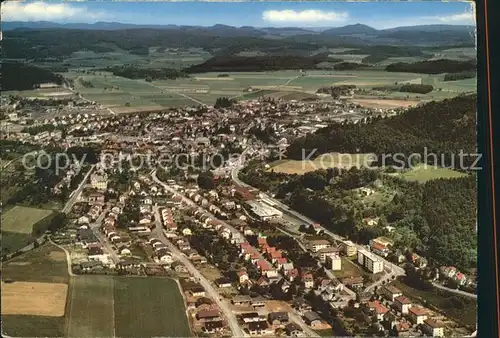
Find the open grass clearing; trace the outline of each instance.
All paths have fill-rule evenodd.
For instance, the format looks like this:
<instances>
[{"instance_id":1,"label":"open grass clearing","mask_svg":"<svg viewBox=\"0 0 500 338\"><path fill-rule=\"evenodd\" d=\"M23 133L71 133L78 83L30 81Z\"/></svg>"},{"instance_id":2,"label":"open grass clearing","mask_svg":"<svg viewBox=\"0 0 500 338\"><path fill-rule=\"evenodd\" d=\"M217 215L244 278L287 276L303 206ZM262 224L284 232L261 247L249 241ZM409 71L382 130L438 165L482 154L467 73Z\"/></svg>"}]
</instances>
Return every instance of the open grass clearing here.
<instances>
[{"instance_id":1,"label":"open grass clearing","mask_svg":"<svg viewBox=\"0 0 500 338\"><path fill-rule=\"evenodd\" d=\"M406 180L411 181L425 182L433 179L446 178L458 178L467 176L467 174L463 173L447 168L443 168L430 165L420 164L419 165L402 173L398 174L398 175Z\"/></svg>"},{"instance_id":2,"label":"open grass clearing","mask_svg":"<svg viewBox=\"0 0 500 338\"><path fill-rule=\"evenodd\" d=\"M177 285L174 280L162 278L136 278L132 277L120 278L118 277L114 279L114 302L116 335L120 337L152 337L156 336L185 337L192 335L190 331L189 326L184 308L184 302Z\"/></svg>"},{"instance_id":3,"label":"open grass clearing","mask_svg":"<svg viewBox=\"0 0 500 338\"><path fill-rule=\"evenodd\" d=\"M35 208L20 206L14 206L1 216L2 230L12 232L27 234L31 234L33 230L33 225L37 222L52 214L52 210L47 210Z\"/></svg>"},{"instance_id":4,"label":"open grass clearing","mask_svg":"<svg viewBox=\"0 0 500 338\"><path fill-rule=\"evenodd\" d=\"M51 244L44 244L44 245L16 257L2 264L2 280L10 279L16 282L20 281L33 282L60 283L68 284L69 279L66 261L61 259L62 250Z\"/></svg>"},{"instance_id":5,"label":"open grass clearing","mask_svg":"<svg viewBox=\"0 0 500 338\"><path fill-rule=\"evenodd\" d=\"M304 174L304 173L321 169L326 169L336 167L346 169L356 166L358 167L363 166L369 166L375 158L373 154L361 154L333 153L327 153L319 156L312 160L295 160L281 161L275 165L273 165L267 170L271 171L292 174Z\"/></svg>"},{"instance_id":6,"label":"open grass clearing","mask_svg":"<svg viewBox=\"0 0 500 338\"><path fill-rule=\"evenodd\" d=\"M414 100L408 100L386 99L353 99L348 100L353 103L358 104L364 107L371 108L379 108L386 109L404 107L416 106L420 101Z\"/></svg>"},{"instance_id":7,"label":"open grass clearing","mask_svg":"<svg viewBox=\"0 0 500 338\"><path fill-rule=\"evenodd\" d=\"M43 282L49 285L58 285L58 289L65 288L70 283L67 268L66 262L60 259L61 250L51 244L46 244L42 246L16 257L9 261L2 264L2 280L12 279L14 283L8 284L13 286L27 283L34 284L33 282ZM65 336L65 325L66 317L43 316L37 315L13 315L2 314L2 331L8 335L14 337L61 337ZM29 302L37 300L38 294L30 298ZM1 299L4 301L3 294ZM28 288L27 292L31 292Z\"/></svg>"},{"instance_id":8,"label":"open grass clearing","mask_svg":"<svg viewBox=\"0 0 500 338\"><path fill-rule=\"evenodd\" d=\"M13 283L2 283L1 291L2 303L1 311L3 315L32 315L41 316L62 317L65 313L66 297L68 288L67 284L55 283L23 282L15 282Z\"/></svg>"},{"instance_id":9,"label":"open grass clearing","mask_svg":"<svg viewBox=\"0 0 500 338\"><path fill-rule=\"evenodd\" d=\"M73 279L73 289L71 293L71 304L68 313L68 321L67 328L69 337L110 337L114 336L114 311L113 302L114 298L113 291L114 281L113 276L79 276Z\"/></svg>"}]
</instances>

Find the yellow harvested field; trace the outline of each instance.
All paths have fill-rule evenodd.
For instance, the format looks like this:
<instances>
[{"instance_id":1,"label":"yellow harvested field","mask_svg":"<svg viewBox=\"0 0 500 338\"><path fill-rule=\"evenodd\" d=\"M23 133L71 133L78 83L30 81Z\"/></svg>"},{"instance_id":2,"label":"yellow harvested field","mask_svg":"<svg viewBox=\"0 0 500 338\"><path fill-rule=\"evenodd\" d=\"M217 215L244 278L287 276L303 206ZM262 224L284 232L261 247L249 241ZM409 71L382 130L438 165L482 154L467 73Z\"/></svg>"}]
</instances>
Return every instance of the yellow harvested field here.
<instances>
[{"instance_id":1,"label":"yellow harvested field","mask_svg":"<svg viewBox=\"0 0 500 338\"><path fill-rule=\"evenodd\" d=\"M279 88L281 90L300 90L303 88L300 86L283 86L279 85L271 86L266 86L252 85L251 87L254 89L258 89L262 90L267 89L275 89Z\"/></svg>"},{"instance_id":2,"label":"yellow harvested field","mask_svg":"<svg viewBox=\"0 0 500 338\"><path fill-rule=\"evenodd\" d=\"M196 80L203 81L230 81L235 79L231 77L230 77L195 77Z\"/></svg>"},{"instance_id":3,"label":"yellow harvested field","mask_svg":"<svg viewBox=\"0 0 500 338\"><path fill-rule=\"evenodd\" d=\"M66 254L64 252L60 251L51 251L49 255L51 259L51 260L56 261L66 261Z\"/></svg>"},{"instance_id":4,"label":"yellow harvested field","mask_svg":"<svg viewBox=\"0 0 500 338\"><path fill-rule=\"evenodd\" d=\"M315 74L311 75L308 75L308 77L313 78L347 78L354 77L352 78L358 77L358 75L342 74Z\"/></svg>"},{"instance_id":5,"label":"yellow harvested field","mask_svg":"<svg viewBox=\"0 0 500 338\"><path fill-rule=\"evenodd\" d=\"M406 107L415 106L421 101L413 100L402 100L382 99L351 99L350 102L361 105L368 108L391 108Z\"/></svg>"},{"instance_id":6,"label":"yellow harvested field","mask_svg":"<svg viewBox=\"0 0 500 338\"><path fill-rule=\"evenodd\" d=\"M304 174L307 172L336 167L340 169L348 169L354 167L367 167L377 158L372 154L356 154L334 153L325 153L312 160L292 160L282 161L276 165L268 169L270 171L279 172L289 174Z\"/></svg>"},{"instance_id":7,"label":"yellow harvested field","mask_svg":"<svg viewBox=\"0 0 500 338\"><path fill-rule=\"evenodd\" d=\"M59 283L46 283L24 282L15 282L13 283L2 283L1 292L2 303L1 308L2 314L7 315L28 315L41 316L60 317L64 316L65 312L66 301L68 285Z\"/></svg>"}]
</instances>

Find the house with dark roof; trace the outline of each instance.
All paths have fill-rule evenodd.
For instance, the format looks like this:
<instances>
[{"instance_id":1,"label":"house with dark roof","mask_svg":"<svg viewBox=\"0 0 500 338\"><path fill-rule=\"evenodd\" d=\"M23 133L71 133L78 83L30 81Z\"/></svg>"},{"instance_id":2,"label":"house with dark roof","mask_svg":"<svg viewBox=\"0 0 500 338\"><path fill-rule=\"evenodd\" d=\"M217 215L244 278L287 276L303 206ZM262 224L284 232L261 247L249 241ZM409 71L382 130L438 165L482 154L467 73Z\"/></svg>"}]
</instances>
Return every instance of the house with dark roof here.
<instances>
[{"instance_id":1,"label":"house with dark roof","mask_svg":"<svg viewBox=\"0 0 500 338\"><path fill-rule=\"evenodd\" d=\"M224 325L222 320L217 320L213 321L209 321L205 323L202 330L206 333L214 333L222 331L224 329Z\"/></svg>"},{"instance_id":2,"label":"house with dark roof","mask_svg":"<svg viewBox=\"0 0 500 338\"><path fill-rule=\"evenodd\" d=\"M307 324L314 328L315 327L317 327L321 325L321 318L318 313L317 313L313 311L305 312L303 316L306 323Z\"/></svg>"},{"instance_id":3,"label":"house with dark roof","mask_svg":"<svg viewBox=\"0 0 500 338\"><path fill-rule=\"evenodd\" d=\"M287 312L272 312L268 314L268 320L270 324L275 325L279 325L287 323L289 321L289 317Z\"/></svg>"},{"instance_id":4,"label":"house with dark roof","mask_svg":"<svg viewBox=\"0 0 500 338\"><path fill-rule=\"evenodd\" d=\"M302 330L299 325L298 325L294 323L287 323L289 324L285 325L285 331L288 337L289 336L296 337L302 334Z\"/></svg>"},{"instance_id":5,"label":"house with dark roof","mask_svg":"<svg viewBox=\"0 0 500 338\"><path fill-rule=\"evenodd\" d=\"M219 310L203 310L201 311L199 311L196 315L196 319L201 321L202 320L207 321L211 321L220 320Z\"/></svg>"},{"instance_id":6,"label":"house with dark roof","mask_svg":"<svg viewBox=\"0 0 500 338\"><path fill-rule=\"evenodd\" d=\"M268 329L269 327L266 321L260 321L258 322L252 322L248 324L248 331L250 335L263 335L267 333L268 333Z\"/></svg>"}]
</instances>

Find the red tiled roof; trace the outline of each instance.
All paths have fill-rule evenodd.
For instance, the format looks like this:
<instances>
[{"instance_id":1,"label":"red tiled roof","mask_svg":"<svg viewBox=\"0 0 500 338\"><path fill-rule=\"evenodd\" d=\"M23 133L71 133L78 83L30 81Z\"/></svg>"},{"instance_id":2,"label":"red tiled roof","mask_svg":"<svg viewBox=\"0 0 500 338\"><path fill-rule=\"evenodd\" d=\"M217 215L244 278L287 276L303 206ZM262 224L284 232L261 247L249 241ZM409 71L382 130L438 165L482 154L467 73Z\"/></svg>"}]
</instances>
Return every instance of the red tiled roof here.
<instances>
[{"instance_id":1,"label":"red tiled roof","mask_svg":"<svg viewBox=\"0 0 500 338\"><path fill-rule=\"evenodd\" d=\"M400 297L395 298L395 300L402 304L411 304L411 301L407 298L403 296L398 296Z\"/></svg>"},{"instance_id":2,"label":"red tiled roof","mask_svg":"<svg viewBox=\"0 0 500 338\"><path fill-rule=\"evenodd\" d=\"M277 264L284 264L288 262L289 261L285 258L279 257L281 258L277 258Z\"/></svg>"},{"instance_id":3,"label":"red tiled roof","mask_svg":"<svg viewBox=\"0 0 500 338\"><path fill-rule=\"evenodd\" d=\"M427 315L427 313L426 309L418 307L412 307L407 310L417 316L422 316Z\"/></svg>"},{"instance_id":4,"label":"red tiled roof","mask_svg":"<svg viewBox=\"0 0 500 338\"><path fill-rule=\"evenodd\" d=\"M370 309L374 309L377 314L384 314L388 312L390 310L378 301L372 301L374 302L369 302L368 305Z\"/></svg>"}]
</instances>

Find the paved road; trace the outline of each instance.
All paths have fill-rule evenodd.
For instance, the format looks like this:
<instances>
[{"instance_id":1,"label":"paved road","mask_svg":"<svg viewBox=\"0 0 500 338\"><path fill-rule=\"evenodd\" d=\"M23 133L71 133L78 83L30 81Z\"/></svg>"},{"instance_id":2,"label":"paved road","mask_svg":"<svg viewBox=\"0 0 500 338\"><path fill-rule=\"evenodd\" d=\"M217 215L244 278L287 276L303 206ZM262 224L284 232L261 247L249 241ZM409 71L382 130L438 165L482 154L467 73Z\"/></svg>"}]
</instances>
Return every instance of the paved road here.
<instances>
[{"instance_id":1,"label":"paved road","mask_svg":"<svg viewBox=\"0 0 500 338\"><path fill-rule=\"evenodd\" d=\"M103 211L96 220L96 221L91 223L90 226L94 234L99 241L106 249L111 258L115 264L116 264L121 261L121 259L114 249L110 242L108 240L104 235L99 229L104 218L108 212L109 210L109 206L103 210Z\"/></svg>"},{"instance_id":2,"label":"paved road","mask_svg":"<svg viewBox=\"0 0 500 338\"><path fill-rule=\"evenodd\" d=\"M69 199L61 211L67 214L70 212L73 206L78 200L83 190L90 175L94 169L96 165L92 165L80 184L70 195Z\"/></svg>"},{"instance_id":3,"label":"paved road","mask_svg":"<svg viewBox=\"0 0 500 338\"><path fill-rule=\"evenodd\" d=\"M263 196L269 199L276 204L276 208L280 210L290 218L295 218L297 225L304 224L310 225L316 222L305 216L289 208L288 206L266 194L262 193ZM383 261L386 274L375 284L367 287L364 291L369 291L384 281L390 279L393 275L397 277L405 275L405 270L379 256L376 256ZM233 182L237 185L252 189L253 187L240 180L238 176L239 171L242 167L244 163L242 159L237 167L232 170L231 175ZM335 240L340 242L344 242L345 238L335 234L323 227L321 227L324 232ZM366 249L360 245L356 245L357 249Z\"/></svg>"},{"instance_id":4,"label":"paved road","mask_svg":"<svg viewBox=\"0 0 500 338\"><path fill-rule=\"evenodd\" d=\"M170 250L175 258L184 264L188 270L194 277L198 279L201 284L209 295L216 303L222 311L227 319L233 337L244 337L245 335L238 323L237 318L231 310L215 289L210 283L196 268L182 252L178 250L176 246L171 243L169 239L165 236L163 227L161 223L161 218L158 207L154 208L156 228L153 231L154 235L166 245Z\"/></svg>"},{"instance_id":5,"label":"paved road","mask_svg":"<svg viewBox=\"0 0 500 338\"><path fill-rule=\"evenodd\" d=\"M48 240L50 243L64 251L65 255L66 255L67 269L69 275L73 277L78 276L74 274L71 267L71 257L69 252L63 247L52 241L53 240L49 238Z\"/></svg>"},{"instance_id":6,"label":"paved road","mask_svg":"<svg viewBox=\"0 0 500 338\"><path fill-rule=\"evenodd\" d=\"M279 85L273 86L275 87L271 89L279 90L282 87L286 86L291 82L297 79L302 76L297 76L289 79L284 83ZM235 99L243 96L246 94L242 94L235 96L229 98L231 99ZM258 93L264 91L264 89L262 89L252 92L253 94Z\"/></svg>"},{"instance_id":7,"label":"paved road","mask_svg":"<svg viewBox=\"0 0 500 338\"><path fill-rule=\"evenodd\" d=\"M451 292L457 294L467 297L477 299L477 295L475 294L469 293L461 290L453 289L446 287L437 283L432 283L434 287Z\"/></svg>"}]
</instances>

